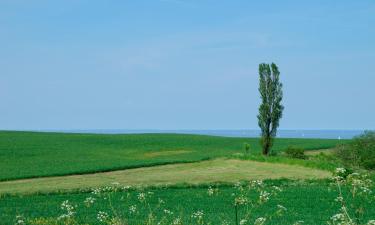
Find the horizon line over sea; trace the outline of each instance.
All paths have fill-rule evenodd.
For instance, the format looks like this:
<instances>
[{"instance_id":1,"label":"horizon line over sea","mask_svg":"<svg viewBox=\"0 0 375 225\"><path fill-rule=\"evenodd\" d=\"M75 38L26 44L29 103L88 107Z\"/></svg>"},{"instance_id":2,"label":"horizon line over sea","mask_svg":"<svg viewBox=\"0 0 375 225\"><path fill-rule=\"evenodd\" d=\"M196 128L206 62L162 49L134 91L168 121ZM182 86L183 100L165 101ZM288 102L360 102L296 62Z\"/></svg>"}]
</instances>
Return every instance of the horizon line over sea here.
<instances>
[{"instance_id":1,"label":"horizon line over sea","mask_svg":"<svg viewBox=\"0 0 375 225\"><path fill-rule=\"evenodd\" d=\"M229 137L260 137L260 130L256 129L209 129L205 130L195 129L175 129L177 130L169 129L81 129L64 130L54 129L46 129L44 130L30 130L28 131L49 132L78 133L99 134L140 134L145 133L149 134L156 133L160 134L161 133L192 134L207 135ZM277 133L277 137L282 138L311 138L334 139L350 139L363 133L366 130L344 130L334 129L328 130L289 129L280 129Z\"/></svg>"}]
</instances>

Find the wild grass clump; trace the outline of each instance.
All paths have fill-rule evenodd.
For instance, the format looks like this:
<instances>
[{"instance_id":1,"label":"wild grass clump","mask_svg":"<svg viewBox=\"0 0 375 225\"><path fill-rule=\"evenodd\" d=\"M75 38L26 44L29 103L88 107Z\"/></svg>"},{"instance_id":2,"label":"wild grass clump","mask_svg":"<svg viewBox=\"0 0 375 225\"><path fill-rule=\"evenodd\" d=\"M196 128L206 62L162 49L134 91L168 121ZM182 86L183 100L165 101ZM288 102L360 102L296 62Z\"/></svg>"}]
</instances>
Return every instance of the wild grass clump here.
<instances>
[{"instance_id":1,"label":"wild grass clump","mask_svg":"<svg viewBox=\"0 0 375 225\"><path fill-rule=\"evenodd\" d=\"M332 216L328 224L333 225L359 225L363 224L370 225L375 225L375 220L365 220L364 215L369 212L369 208L365 205L373 205L375 199L373 195L373 181L369 178L368 174L352 173L348 175L348 171L344 168L336 168L333 179L335 185L338 191L338 195L335 200L340 206L337 213ZM349 195L343 194L343 188L349 188Z\"/></svg>"},{"instance_id":2,"label":"wild grass clump","mask_svg":"<svg viewBox=\"0 0 375 225\"><path fill-rule=\"evenodd\" d=\"M305 150L302 148L294 146L289 146L284 152L286 156L290 158L301 159L305 159L308 157L305 154Z\"/></svg>"},{"instance_id":3,"label":"wild grass clump","mask_svg":"<svg viewBox=\"0 0 375 225\"><path fill-rule=\"evenodd\" d=\"M250 153L250 144L246 143L244 143L244 145L245 155L249 155Z\"/></svg>"},{"instance_id":4,"label":"wild grass clump","mask_svg":"<svg viewBox=\"0 0 375 225\"><path fill-rule=\"evenodd\" d=\"M362 168L370 170L375 170L375 132L368 131L363 134L353 139L352 142L338 146L336 152L336 156L347 166L358 168Z\"/></svg>"}]
</instances>

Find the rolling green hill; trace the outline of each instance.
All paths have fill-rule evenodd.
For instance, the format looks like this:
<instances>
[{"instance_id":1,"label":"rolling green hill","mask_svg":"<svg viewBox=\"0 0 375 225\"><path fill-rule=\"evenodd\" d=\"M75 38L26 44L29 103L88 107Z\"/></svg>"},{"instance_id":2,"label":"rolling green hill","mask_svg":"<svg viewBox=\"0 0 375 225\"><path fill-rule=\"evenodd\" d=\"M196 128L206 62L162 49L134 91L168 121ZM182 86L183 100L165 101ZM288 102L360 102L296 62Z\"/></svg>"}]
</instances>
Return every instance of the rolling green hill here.
<instances>
[{"instance_id":1,"label":"rolling green hill","mask_svg":"<svg viewBox=\"0 0 375 225\"><path fill-rule=\"evenodd\" d=\"M89 134L48 133L28 132L16 132L2 131L0 135L0 180L11 180L23 178L27 178L99 172L158 165L180 162L191 162L220 157L230 156L238 152L243 152L243 143L248 142L251 146L252 154L256 154L260 151L259 138L237 138L176 134L129 134L123 135ZM274 151L280 151L291 145L299 146L308 149L323 149L335 146L340 141L336 140L312 139L277 139L274 145Z\"/></svg>"}]
</instances>

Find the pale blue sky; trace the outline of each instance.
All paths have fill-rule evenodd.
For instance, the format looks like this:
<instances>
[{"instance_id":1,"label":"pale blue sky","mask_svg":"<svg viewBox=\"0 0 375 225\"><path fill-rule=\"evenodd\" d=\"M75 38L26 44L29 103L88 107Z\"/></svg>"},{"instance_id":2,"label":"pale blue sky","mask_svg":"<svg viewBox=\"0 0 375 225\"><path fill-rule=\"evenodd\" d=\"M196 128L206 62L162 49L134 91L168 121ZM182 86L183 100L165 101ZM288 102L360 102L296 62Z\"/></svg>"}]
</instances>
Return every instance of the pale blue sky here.
<instances>
[{"instance_id":1,"label":"pale blue sky","mask_svg":"<svg viewBox=\"0 0 375 225\"><path fill-rule=\"evenodd\" d=\"M375 76L374 72L375 48L375 0L355 1L351 0L331 1L285 1L211 0L141 0L127 1L75 0L58 1L26 0L0 0L0 129L226 129L257 128L256 116L259 102L257 64L264 62L276 62L279 66L284 87L284 116L281 122L282 129L375 129Z\"/></svg>"}]
</instances>

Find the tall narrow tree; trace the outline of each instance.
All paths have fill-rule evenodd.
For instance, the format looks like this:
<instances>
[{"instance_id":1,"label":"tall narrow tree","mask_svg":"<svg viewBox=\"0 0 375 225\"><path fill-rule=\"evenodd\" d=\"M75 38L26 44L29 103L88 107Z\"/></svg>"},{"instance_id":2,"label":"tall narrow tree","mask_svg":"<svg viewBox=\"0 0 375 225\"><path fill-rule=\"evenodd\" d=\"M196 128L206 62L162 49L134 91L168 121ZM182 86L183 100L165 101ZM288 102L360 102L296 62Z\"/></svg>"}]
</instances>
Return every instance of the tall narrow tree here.
<instances>
[{"instance_id":1,"label":"tall narrow tree","mask_svg":"<svg viewBox=\"0 0 375 225\"><path fill-rule=\"evenodd\" d=\"M258 124L261 130L261 139L262 151L263 155L267 155L271 152L271 148L273 144L273 139L275 138L284 107L281 103L283 96L282 88L282 84L279 79L280 73L276 64L272 63L271 65L263 63L259 65L259 90L261 97L262 102L259 107Z\"/></svg>"}]
</instances>

